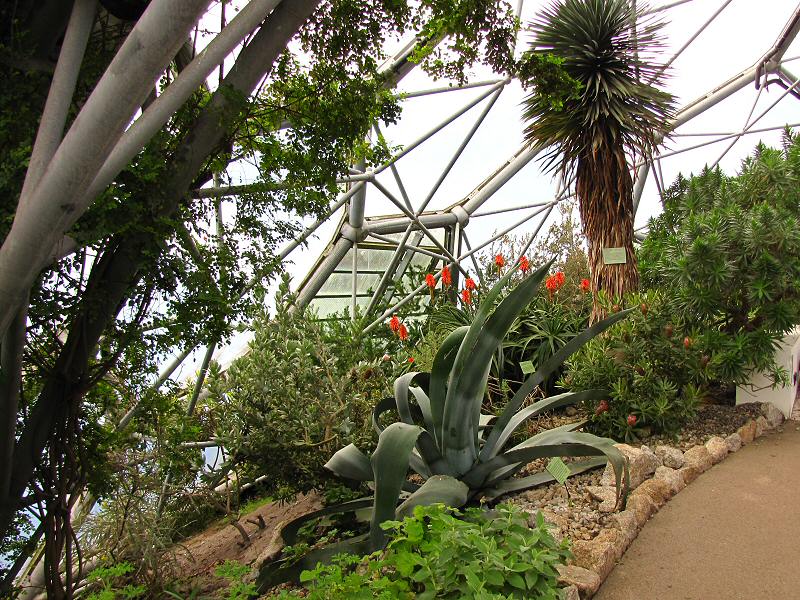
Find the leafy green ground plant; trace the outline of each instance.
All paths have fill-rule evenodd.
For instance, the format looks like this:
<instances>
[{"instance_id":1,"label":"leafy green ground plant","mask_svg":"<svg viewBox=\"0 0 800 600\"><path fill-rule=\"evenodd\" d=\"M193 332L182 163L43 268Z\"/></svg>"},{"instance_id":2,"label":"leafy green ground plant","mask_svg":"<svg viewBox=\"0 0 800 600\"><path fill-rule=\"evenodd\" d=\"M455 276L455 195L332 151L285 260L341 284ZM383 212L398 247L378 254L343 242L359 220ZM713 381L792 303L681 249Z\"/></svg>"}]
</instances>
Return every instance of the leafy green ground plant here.
<instances>
[{"instance_id":1,"label":"leafy green ground plant","mask_svg":"<svg viewBox=\"0 0 800 600\"><path fill-rule=\"evenodd\" d=\"M416 598L422 600L437 598L478 599L535 598L541 600L555 600L559 598L557 565L564 563L570 555L566 541L555 542L540 513L530 525L528 515L513 505L503 505L492 511L470 508L462 512L437 504L415 507L413 514L400 521L389 521L381 524L389 538L386 550L367 557L340 555L327 565L320 564L302 574L301 581L306 585L303 595L311 600L390 599ZM277 597L281 600L300 596L297 592L284 592Z\"/></svg>"},{"instance_id":2,"label":"leafy green ground plant","mask_svg":"<svg viewBox=\"0 0 800 600\"><path fill-rule=\"evenodd\" d=\"M516 430L528 420L545 411L596 398L607 397L607 391L595 389L557 395L522 408L530 393L568 357L586 342L626 316L628 311L615 314L571 339L524 381L499 416L480 413L492 357L522 308L532 300L551 266L549 262L524 279L499 302L500 295L515 269L511 269L487 294L470 327L461 327L448 336L435 357L431 372L409 372L395 380L394 396L381 400L373 411L373 426L379 434L377 448L369 457L352 444L341 449L325 464L331 471L349 480L373 482L374 496L327 508L290 523L284 530L284 538L290 545L302 523L317 516L371 507L369 533L310 554L293 569L328 558L341 551L370 551L384 546L385 536L381 523L412 514L415 506L439 503L457 508L479 498L489 499L549 481L548 474L509 479L533 459L556 456L594 457L570 464L574 472L611 462L616 474L618 501L622 501L627 485L627 463L612 440L577 431L581 422L540 433L512 447L510 443ZM266 584L283 567L279 563L262 571L262 584ZM398 420L384 428L383 417L390 414ZM423 480L422 484L407 478L410 469Z\"/></svg>"},{"instance_id":3,"label":"leafy green ground plant","mask_svg":"<svg viewBox=\"0 0 800 600\"><path fill-rule=\"evenodd\" d=\"M229 581L229 586L227 590L226 600L248 600L256 596L256 585L252 582L245 581L250 572L250 567L231 560L227 560L222 564L217 566L215 570L215 575Z\"/></svg>"},{"instance_id":4,"label":"leafy green ground plant","mask_svg":"<svg viewBox=\"0 0 800 600\"><path fill-rule=\"evenodd\" d=\"M91 582L96 582L103 588L88 595L87 600L130 600L143 597L146 591L145 587L141 585L126 584L120 583L125 577L134 571L134 567L129 562L122 562L105 567L99 567L95 569L89 574L87 579Z\"/></svg>"}]
</instances>

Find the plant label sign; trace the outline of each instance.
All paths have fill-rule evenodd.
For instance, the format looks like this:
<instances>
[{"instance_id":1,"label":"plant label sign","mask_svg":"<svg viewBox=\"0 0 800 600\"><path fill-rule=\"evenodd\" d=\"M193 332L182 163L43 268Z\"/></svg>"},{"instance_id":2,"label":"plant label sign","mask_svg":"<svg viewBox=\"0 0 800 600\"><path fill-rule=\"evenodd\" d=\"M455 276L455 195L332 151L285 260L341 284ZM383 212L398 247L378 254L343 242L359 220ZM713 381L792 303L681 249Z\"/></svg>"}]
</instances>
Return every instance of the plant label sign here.
<instances>
[{"instance_id":1,"label":"plant label sign","mask_svg":"<svg viewBox=\"0 0 800 600\"><path fill-rule=\"evenodd\" d=\"M555 457L548 462L546 469L555 479L560 484L564 484L571 473L568 466L565 464L561 458Z\"/></svg>"},{"instance_id":2,"label":"plant label sign","mask_svg":"<svg viewBox=\"0 0 800 600\"><path fill-rule=\"evenodd\" d=\"M602 249L603 263L606 265L619 264L625 264L627 260L626 248L622 247L615 247L605 248Z\"/></svg>"},{"instance_id":3,"label":"plant label sign","mask_svg":"<svg viewBox=\"0 0 800 600\"><path fill-rule=\"evenodd\" d=\"M532 361L523 361L518 364L523 374L526 375L533 373L535 370Z\"/></svg>"}]
</instances>

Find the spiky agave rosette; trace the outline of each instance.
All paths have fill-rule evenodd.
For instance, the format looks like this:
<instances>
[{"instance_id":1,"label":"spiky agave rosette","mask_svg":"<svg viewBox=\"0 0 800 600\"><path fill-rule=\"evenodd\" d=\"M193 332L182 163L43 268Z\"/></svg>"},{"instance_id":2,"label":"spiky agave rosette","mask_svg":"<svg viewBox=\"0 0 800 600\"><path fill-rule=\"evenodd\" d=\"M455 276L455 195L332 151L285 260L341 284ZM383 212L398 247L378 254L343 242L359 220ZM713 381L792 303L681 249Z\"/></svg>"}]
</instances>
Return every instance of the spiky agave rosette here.
<instances>
[{"instance_id":1,"label":"spiky agave rosette","mask_svg":"<svg viewBox=\"0 0 800 600\"><path fill-rule=\"evenodd\" d=\"M338 450L325 466L345 479L371 483L373 496L325 508L290 522L281 530L285 542L292 545L302 524L325 515L369 509L370 533L317 549L291 565L278 561L262 569L259 581L263 588L287 579L341 552L368 553L381 548L386 543L381 523L410 515L415 506L440 503L457 508L477 499L488 500L554 480L546 471L521 478L511 478L534 459L553 457L590 457L569 463L571 475L611 462L615 473L618 505L624 502L628 486L628 467L623 454L613 446L614 440L579 431L586 421L570 424L537 434L509 448L510 439L522 424L546 411L589 400L607 398L608 391L595 389L557 395L522 408L526 397L582 345L627 315L629 311L617 313L578 334L527 378L499 416L480 413L492 357L521 310L533 300L553 261L528 276L499 302L500 295L517 267L510 269L485 297L471 325L458 328L445 339L434 359L431 372L407 372L394 382L394 397L383 398L373 410L373 426L380 437L376 449L369 457L352 444ZM380 421L389 412L398 420L384 428ZM420 485L408 480L410 470L425 481Z\"/></svg>"}]
</instances>

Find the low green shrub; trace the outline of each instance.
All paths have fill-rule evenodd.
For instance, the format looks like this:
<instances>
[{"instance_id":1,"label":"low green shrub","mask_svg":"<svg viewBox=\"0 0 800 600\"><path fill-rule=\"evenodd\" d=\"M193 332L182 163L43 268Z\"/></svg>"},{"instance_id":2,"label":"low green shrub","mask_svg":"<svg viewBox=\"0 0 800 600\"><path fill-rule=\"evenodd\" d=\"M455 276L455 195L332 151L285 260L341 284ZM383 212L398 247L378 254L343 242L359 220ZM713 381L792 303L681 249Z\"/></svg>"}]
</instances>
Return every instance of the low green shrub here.
<instances>
[{"instance_id":1,"label":"low green shrub","mask_svg":"<svg viewBox=\"0 0 800 600\"><path fill-rule=\"evenodd\" d=\"M398 365L396 360L382 360L387 351L392 357L401 354L400 343L388 330L359 337L351 330L349 322L319 321L310 310L290 310L292 298L284 281L273 314L263 313L254 324L255 335L246 355L234 361L225 373L213 372L209 382L208 419L213 421L214 435L221 441L240 476L268 476L263 488L265 494L281 497L321 487L331 478L323 466L334 450L349 443L374 445L370 419L374 403L389 392Z\"/></svg>"},{"instance_id":2,"label":"low green shrub","mask_svg":"<svg viewBox=\"0 0 800 600\"><path fill-rule=\"evenodd\" d=\"M311 600L392 599L417 598L486 599L529 598L543 600L560 599L556 566L570 558L567 541L555 542L540 513L530 528L526 514L513 505L503 505L490 513L473 507L462 512L439 505L416 506L413 515L402 520L383 523L390 539L386 551L359 558L352 555L340 555L333 563L303 572L301 579L307 588L301 592L283 592L276 597L282 600L304 596Z\"/></svg>"},{"instance_id":3,"label":"low green shrub","mask_svg":"<svg viewBox=\"0 0 800 600\"><path fill-rule=\"evenodd\" d=\"M629 303L640 308L631 312L629 317L603 335L593 339L567 361L568 373L559 384L574 391L604 389L609 391L608 398L587 400L583 406L590 416L589 428L596 433L619 440L626 440L658 432L674 433L696 414L696 410L714 376L704 346L695 340L696 336L681 323L674 320L659 292L630 296Z\"/></svg>"}]
</instances>

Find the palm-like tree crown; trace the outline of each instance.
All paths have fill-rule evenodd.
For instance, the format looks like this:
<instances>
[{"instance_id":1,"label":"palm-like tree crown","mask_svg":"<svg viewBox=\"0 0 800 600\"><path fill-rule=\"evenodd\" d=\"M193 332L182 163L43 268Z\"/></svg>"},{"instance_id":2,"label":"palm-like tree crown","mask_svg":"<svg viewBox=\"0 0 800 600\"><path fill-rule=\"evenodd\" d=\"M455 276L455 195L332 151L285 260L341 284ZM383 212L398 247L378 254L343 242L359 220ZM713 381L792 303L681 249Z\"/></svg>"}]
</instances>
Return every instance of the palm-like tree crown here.
<instances>
[{"instance_id":1,"label":"palm-like tree crown","mask_svg":"<svg viewBox=\"0 0 800 600\"><path fill-rule=\"evenodd\" d=\"M566 171L571 171L579 158L614 148L624 147L642 156L650 156L659 139L667 133L674 111L672 97L657 88L665 79L664 67L655 61L663 44L659 31L664 24L645 17L646 8L633 9L629 0L566 0L554 2L530 25L535 37L530 53L542 55L551 54L562 60L561 66L567 75L581 84L582 92L565 99L561 109L555 109L545 90L534 89L524 100L524 118L529 123L524 134L529 143L550 146L548 167L557 163Z\"/></svg>"}]
</instances>

